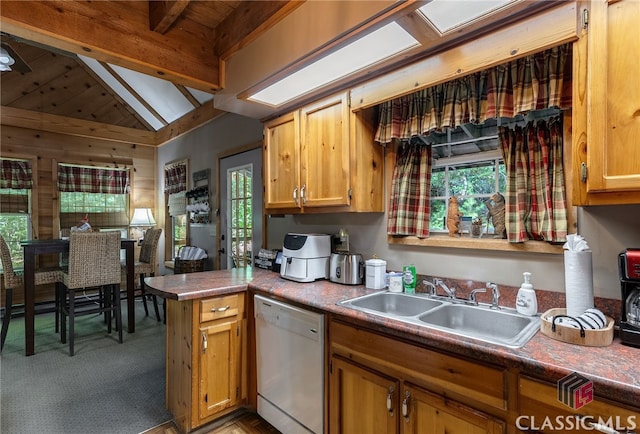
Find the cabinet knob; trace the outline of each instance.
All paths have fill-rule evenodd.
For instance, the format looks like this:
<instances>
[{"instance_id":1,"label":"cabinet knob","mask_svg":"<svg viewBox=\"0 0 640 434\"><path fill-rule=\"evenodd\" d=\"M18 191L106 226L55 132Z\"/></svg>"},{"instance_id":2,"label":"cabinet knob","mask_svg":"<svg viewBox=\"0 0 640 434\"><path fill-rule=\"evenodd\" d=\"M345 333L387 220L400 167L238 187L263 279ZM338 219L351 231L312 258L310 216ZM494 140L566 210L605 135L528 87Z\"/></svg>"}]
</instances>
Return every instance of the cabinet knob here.
<instances>
[{"instance_id":1,"label":"cabinet knob","mask_svg":"<svg viewBox=\"0 0 640 434\"><path fill-rule=\"evenodd\" d=\"M293 191L293 199L295 204L298 205L298 197L297 195L298 191L298 187L296 186Z\"/></svg>"}]
</instances>

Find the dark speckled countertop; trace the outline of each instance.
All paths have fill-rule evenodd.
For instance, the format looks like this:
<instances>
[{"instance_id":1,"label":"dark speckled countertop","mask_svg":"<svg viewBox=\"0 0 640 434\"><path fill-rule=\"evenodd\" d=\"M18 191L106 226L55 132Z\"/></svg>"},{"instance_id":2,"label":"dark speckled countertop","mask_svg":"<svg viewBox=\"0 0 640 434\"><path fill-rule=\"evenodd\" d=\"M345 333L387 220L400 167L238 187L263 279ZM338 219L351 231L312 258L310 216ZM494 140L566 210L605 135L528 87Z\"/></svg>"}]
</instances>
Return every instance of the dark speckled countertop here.
<instances>
[{"instance_id":1,"label":"dark speckled countertop","mask_svg":"<svg viewBox=\"0 0 640 434\"><path fill-rule=\"evenodd\" d=\"M595 394L637 407L640 413L640 349L622 345L617 338L608 347L588 347L559 342L538 332L523 348L513 349L466 338L424 327L418 327L338 306L337 302L376 291L366 289L363 285L353 286L342 285L323 280L307 283L300 283L282 279L277 273L261 270L232 269L226 270L146 278L145 281L152 293L166 298L182 301L243 291L249 289L339 316L375 330L409 339L428 346L475 359L508 367L516 367L526 374L550 381L555 381L573 372L577 372L593 381Z\"/></svg>"}]
</instances>

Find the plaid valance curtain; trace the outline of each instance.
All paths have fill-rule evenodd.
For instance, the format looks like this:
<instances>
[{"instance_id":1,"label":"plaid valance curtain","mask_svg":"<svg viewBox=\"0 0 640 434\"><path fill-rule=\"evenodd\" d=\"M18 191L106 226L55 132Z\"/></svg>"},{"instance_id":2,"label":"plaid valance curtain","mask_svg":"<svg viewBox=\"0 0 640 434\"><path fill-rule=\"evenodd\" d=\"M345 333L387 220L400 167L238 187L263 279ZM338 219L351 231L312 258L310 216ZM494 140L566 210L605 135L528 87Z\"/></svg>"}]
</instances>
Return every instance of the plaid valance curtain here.
<instances>
[{"instance_id":1,"label":"plaid valance curtain","mask_svg":"<svg viewBox=\"0 0 640 434\"><path fill-rule=\"evenodd\" d=\"M432 150L429 145L414 146L407 144L399 146L396 156L396 160L391 187L387 231L388 235L411 235L423 238L429 237L431 168Z\"/></svg>"},{"instance_id":2,"label":"plaid valance curtain","mask_svg":"<svg viewBox=\"0 0 640 434\"><path fill-rule=\"evenodd\" d=\"M15 189L33 189L33 178L31 162L29 161L21 160L1 159L0 188Z\"/></svg>"},{"instance_id":3,"label":"plaid valance curtain","mask_svg":"<svg viewBox=\"0 0 640 434\"><path fill-rule=\"evenodd\" d=\"M562 124L560 118L554 118L548 121L529 122L524 128L509 129L504 127L499 127L499 141L507 172L506 201L506 216L507 237L510 242L521 242L529 240L541 240L551 242L566 242L568 225L564 178Z\"/></svg>"},{"instance_id":4,"label":"plaid valance curtain","mask_svg":"<svg viewBox=\"0 0 640 434\"><path fill-rule=\"evenodd\" d=\"M168 194L173 194L186 191L187 187L187 168L185 163L177 163L175 164L165 166L164 173L164 192Z\"/></svg>"},{"instance_id":5,"label":"plaid valance curtain","mask_svg":"<svg viewBox=\"0 0 640 434\"><path fill-rule=\"evenodd\" d=\"M446 128L453 128L466 123L481 123L490 118L501 117L511 117L533 110L555 107L562 108L570 107L572 94L571 83L571 43L557 47L479 72L382 103L380 107L379 123L375 138L381 144L389 143L393 139L408 139L417 135L425 135L432 131L440 131Z\"/></svg>"},{"instance_id":6,"label":"plaid valance curtain","mask_svg":"<svg viewBox=\"0 0 640 434\"><path fill-rule=\"evenodd\" d=\"M107 194L125 194L129 192L129 171L124 169L98 168L60 164L58 166L58 190L64 192L106 193Z\"/></svg>"}]
</instances>

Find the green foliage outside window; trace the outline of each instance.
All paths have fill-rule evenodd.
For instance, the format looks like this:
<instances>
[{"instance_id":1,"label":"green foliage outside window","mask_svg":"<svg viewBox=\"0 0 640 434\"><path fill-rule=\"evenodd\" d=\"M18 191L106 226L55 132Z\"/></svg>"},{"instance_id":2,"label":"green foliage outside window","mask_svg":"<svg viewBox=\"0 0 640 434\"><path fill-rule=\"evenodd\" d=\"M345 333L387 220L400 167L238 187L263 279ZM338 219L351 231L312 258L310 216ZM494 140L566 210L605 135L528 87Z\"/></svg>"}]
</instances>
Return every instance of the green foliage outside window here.
<instances>
[{"instance_id":1,"label":"green foliage outside window","mask_svg":"<svg viewBox=\"0 0 640 434\"><path fill-rule=\"evenodd\" d=\"M23 251L20 242L29 238L28 228L29 222L29 216L26 214L0 214L0 233L5 239L10 251L14 268L22 268L24 264Z\"/></svg>"},{"instance_id":2,"label":"green foliage outside window","mask_svg":"<svg viewBox=\"0 0 640 434\"><path fill-rule=\"evenodd\" d=\"M88 193L77 192L60 192L60 211L64 213L75 213L79 212L90 213L103 213L126 212L129 195L125 194Z\"/></svg>"},{"instance_id":3,"label":"green foliage outside window","mask_svg":"<svg viewBox=\"0 0 640 434\"><path fill-rule=\"evenodd\" d=\"M496 172L496 161L492 160L463 165L438 167L432 170L431 187L431 202L430 231L446 231L447 202L450 196L457 196L459 209L463 216L468 216L472 218L479 217L485 222L487 221L487 209L484 203L494 193L498 191L504 194L506 187L506 170L503 162L499 161ZM489 232L494 228L490 227Z\"/></svg>"}]
</instances>

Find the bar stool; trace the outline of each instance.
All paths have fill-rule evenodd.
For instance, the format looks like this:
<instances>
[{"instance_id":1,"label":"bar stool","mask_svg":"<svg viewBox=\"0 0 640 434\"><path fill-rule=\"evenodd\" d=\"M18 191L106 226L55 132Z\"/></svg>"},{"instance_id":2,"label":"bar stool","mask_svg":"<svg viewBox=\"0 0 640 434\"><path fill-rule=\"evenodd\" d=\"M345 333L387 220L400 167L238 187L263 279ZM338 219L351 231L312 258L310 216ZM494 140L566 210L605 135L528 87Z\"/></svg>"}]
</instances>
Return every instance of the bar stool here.
<instances>
[{"instance_id":1,"label":"bar stool","mask_svg":"<svg viewBox=\"0 0 640 434\"><path fill-rule=\"evenodd\" d=\"M157 253L158 242L162 232L161 228L156 229L148 229L145 233L142 243L138 261L134 262L134 273L140 278L140 291L146 316L149 316L147 304L147 298L146 287L144 281L145 275L154 276ZM156 296L151 294L157 321L161 321ZM121 264L121 268L126 272L126 264Z\"/></svg>"},{"instance_id":2,"label":"bar stool","mask_svg":"<svg viewBox=\"0 0 640 434\"><path fill-rule=\"evenodd\" d=\"M120 253L121 245L119 232L72 232L70 236L69 261L69 271L63 273L63 285L61 285L61 337L62 343L66 343L66 323L69 316L69 348L70 356L74 356L74 323L75 317L89 314L104 313L106 317L107 331L111 333L112 326L111 315L115 316L116 326L119 343L123 343L122 334L122 325L120 295L121 270L120 265ZM76 290L96 287L102 288L98 295L99 299L96 303L82 305L76 303Z\"/></svg>"},{"instance_id":3,"label":"bar stool","mask_svg":"<svg viewBox=\"0 0 640 434\"><path fill-rule=\"evenodd\" d=\"M9 248L4 238L0 235L0 260L2 264L4 278L5 292L5 311L0 334L0 352L3 349L8 331L9 323L12 317L23 315L22 305L13 306L13 290L24 286L23 270L14 269L12 260ZM35 285L56 284L56 287L62 280L62 271L58 269L37 271L34 276ZM55 330L58 331L58 301L56 296L56 305L54 309L56 316ZM36 311L36 313L44 313L51 312L51 308L47 310ZM14 308L21 308L15 312Z\"/></svg>"}]
</instances>

